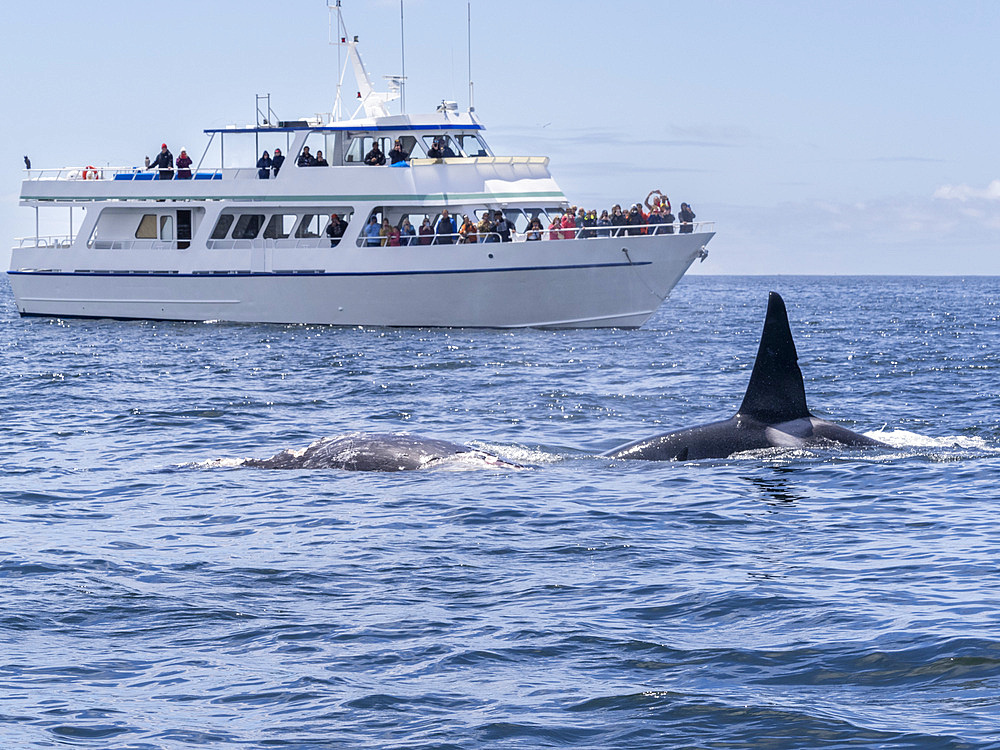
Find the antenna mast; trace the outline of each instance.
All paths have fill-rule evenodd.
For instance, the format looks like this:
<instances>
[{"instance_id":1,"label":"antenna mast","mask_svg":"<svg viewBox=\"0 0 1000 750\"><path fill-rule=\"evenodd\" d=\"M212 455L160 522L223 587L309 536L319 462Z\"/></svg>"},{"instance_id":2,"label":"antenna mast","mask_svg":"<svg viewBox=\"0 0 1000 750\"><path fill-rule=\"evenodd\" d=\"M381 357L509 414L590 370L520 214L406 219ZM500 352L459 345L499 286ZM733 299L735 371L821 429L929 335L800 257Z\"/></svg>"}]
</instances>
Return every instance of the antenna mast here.
<instances>
[{"instance_id":1,"label":"antenna mast","mask_svg":"<svg viewBox=\"0 0 1000 750\"><path fill-rule=\"evenodd\" d=\"M467 28L468 50L468 70L469 92L469 112L475 112L474 101L473 83L471 73L471 2L467 2L467 7L468 29Z\"/></svg>"},{"instance_id":2,"label":"antenna mast","mask_svg":"<svg viewBox=\"0 0 1000 750\"><path fill-rule=\"evenodd\" d=\"M347 42L346 29L343 23L341 7L341 0L335 0L335 4L331 4L331 0L327 0L329 16L329 43L338 47L338 80L336 90L336 96L331 116L334 121L342 120L342 88L344 73L342 57L343 45ZM333 12L336 8L337 22L336 36L334 35L333 20Z\"/></svg>"},{"instance_id":3,"label":"antenna mast","mask_svg":"<svg viewBox=\"0 0 1000 750\"><path fill-rule=\"evenodd\" d=\"M400 87L401 107L401 114L405 114L406 110L405 101L405 46L404 23L403 0L400 0L400 22L401 44L401 83Z\"/></svg>"}]
</instances>

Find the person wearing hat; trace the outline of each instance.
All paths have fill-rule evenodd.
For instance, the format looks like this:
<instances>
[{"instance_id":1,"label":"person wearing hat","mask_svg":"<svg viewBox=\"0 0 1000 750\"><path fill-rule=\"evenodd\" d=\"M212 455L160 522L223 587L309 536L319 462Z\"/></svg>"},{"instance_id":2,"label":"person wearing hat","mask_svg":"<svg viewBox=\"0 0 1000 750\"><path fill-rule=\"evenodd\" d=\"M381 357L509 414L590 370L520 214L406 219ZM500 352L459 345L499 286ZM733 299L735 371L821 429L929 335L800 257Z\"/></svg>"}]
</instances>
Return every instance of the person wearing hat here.
<instances>
[{"instance_id":1,"label":"person wearing hat","mask_svg":"<svg viewBox=\"0 0 1000 750\"><path fill-rule=\"evenodd\" d=\"M182 147L176 160L177 174L177 179L191 179L192 175L190 168L192 161L186 152L186 148Z\"/></svg>"},{"instance_id":2,"label":"person wearing hat","mask_svg":"<svg viewBox=\"0 0 1000 750\"><path fill-rule=\"evenodd\" d=\"M147 158L146 170L157 168L159 169L159 179L164 180L169 180L173 178L173 171L174 161L173 156L169 150L166 143L162 143L161 151L151 163Z\"/></svg>"},{"instance_id":3,"label":"person wearing hat","mask_svg":"<svg viewBox=\"0 0 1000 750\"><path fill-rule=\"evenodd\" d=\"M270 175L270 172L273 162L267 150L264 150L262 155L257 161L256 166L258 170L258 179L268 179Z\"/></svg>"},{"instance_id":4,"label":"person wearing hat","mask_svg":"<svg viewBox=\"0 0 1000 750\"><path fill-rule=\"evenodd\" d=\"M275 148L273 157L271 159L271 165L275 178L278 174L279 170L285 159L281 152L281 148Z\"/></svg>"}]
</instances>

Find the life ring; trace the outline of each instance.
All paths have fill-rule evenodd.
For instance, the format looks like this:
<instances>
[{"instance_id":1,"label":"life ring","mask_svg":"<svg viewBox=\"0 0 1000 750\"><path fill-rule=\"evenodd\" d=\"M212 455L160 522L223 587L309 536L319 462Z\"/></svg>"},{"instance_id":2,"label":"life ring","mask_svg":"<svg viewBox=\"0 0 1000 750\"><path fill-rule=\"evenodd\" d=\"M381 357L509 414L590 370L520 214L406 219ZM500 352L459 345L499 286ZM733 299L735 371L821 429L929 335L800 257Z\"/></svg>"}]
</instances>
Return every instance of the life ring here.
<instances>
[{"instance_id":1,"label":"life ring","mask_svg":"<svg viewBox=\"0 0 1000 750\"><path fill-rule=\"evenodd\" d=\"M92 165L88 165L82 172L82 179L86 180L89 179L99 179L99 175L96 169Z\"/></svg>"}]
</instances>

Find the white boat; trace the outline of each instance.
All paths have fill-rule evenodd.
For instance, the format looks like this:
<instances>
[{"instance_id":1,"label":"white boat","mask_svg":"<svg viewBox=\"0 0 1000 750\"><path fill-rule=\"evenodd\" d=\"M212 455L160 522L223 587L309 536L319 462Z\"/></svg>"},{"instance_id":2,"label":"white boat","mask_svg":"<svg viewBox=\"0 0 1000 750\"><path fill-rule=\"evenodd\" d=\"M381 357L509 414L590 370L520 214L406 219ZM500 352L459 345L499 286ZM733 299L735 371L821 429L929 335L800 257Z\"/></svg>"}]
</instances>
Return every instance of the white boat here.
<instances>
[{"instance_id":1,"label":"white boat","mask_svg":"<svg viewBox=\"0 0 1000 750\"><path fill-rule=\"evenodd\" d=\"M254 126L209 129L206 151L188 172L126 167L28 169L19 201L36 212L36 235L16 240L8 273L20 315L383 326L526 327L639 327L659 307L714 234L711 223L644 227L629 235L585 226L537 237L527 228L534 217L544 226L571 205L550 174L546 156L496 156L485 141L478 117L447 101L427 115L390 114L387 105L400 91L374 92L354 42L342 35L358 84L359 110L344 118L339 97L331 114L293 122L273 120L269 103ZM487 212L501 211L514 227L508 238L493 233L474 243L453 243L448 236L435 237L431 244L373 244L362 231L372 219L398 227L407 218L415 229L426 219L443 235L442 210L477 221ZM375 142L385 154L399 138L408 158L397 166L369 166L363 159ZM60 236L41 236L38 213L68 210L69 232ZM262 149L280 145L286 159L278 173L255 166ZM304 147L324 152L329 167L297 166ZM326 236L332 213L348 222L339 242ZM442 159L431 149L437 139L450 149Z\"/></svg>"}]
</instances>

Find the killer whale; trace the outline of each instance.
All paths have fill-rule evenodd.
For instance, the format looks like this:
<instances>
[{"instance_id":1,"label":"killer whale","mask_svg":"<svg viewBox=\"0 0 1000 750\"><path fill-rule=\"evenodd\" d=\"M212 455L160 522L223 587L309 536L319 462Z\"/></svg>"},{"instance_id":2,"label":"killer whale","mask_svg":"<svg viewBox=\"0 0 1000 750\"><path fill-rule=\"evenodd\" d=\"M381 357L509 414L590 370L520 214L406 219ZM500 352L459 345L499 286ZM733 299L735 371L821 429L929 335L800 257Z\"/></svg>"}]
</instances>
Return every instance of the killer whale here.
<instances>
[{"instance_id":1,"label":"killer whale","mask_svg":"<svg viewBox=\"0 0 1000 750\"><path fill-rule=\"evenodd\" d=\"M681 461L727 457L740 452L773 447L792 448L832 444L854 447L888 447L883 443L812 415L807 406L804 385L783 299L778 293L771 291L757 355L747 389L738 412L730 419L654 436L623 445L604 454L612 458L666 461L673 460Z\"/></svg>"},{"instance_id":2,"label":"killer whale","mask_svg":"<svg viewBox=\"0 0 1000 750\"><path fill-rule=\"evenodd\" d=\"M319 439L303 449L282 451L268 458L242 460L241 466L268 469L329 469L336 468L353 471L401 471L432 468L460 469L465 468L486 468L519 469L524 467L506 461L488 452L446 441L406 434L358 433Z\"/></svg>"}]
</instances>

